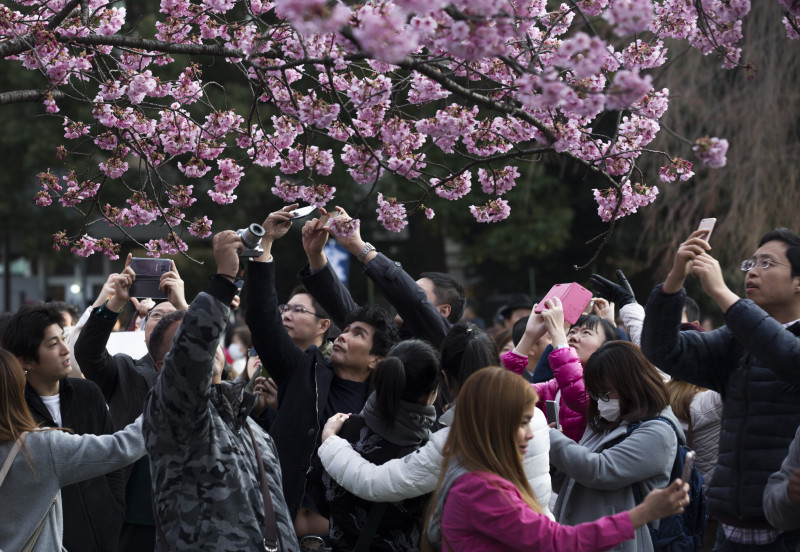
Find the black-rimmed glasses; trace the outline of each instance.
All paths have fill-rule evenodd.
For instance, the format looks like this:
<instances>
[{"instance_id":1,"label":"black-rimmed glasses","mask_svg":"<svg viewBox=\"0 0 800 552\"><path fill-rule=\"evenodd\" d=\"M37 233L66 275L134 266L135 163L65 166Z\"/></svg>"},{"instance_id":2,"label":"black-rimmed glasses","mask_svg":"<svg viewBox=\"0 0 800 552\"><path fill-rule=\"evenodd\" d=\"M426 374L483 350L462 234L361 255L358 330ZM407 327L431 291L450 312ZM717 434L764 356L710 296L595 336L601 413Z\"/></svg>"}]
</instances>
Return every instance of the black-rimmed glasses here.
<instances>
[{"instance_id":1,"label":"black-rimmed glasses","mask_svg":"<svg viewBox=\"0 0 800 552\"><path fill-rule=\"evenodd\" d=\"M590 398L596 402L600 401L607 402L610 400L610 392L598 392L596 393L592 391L587 391L587 393Z\"/></svg>"}]
</instances>

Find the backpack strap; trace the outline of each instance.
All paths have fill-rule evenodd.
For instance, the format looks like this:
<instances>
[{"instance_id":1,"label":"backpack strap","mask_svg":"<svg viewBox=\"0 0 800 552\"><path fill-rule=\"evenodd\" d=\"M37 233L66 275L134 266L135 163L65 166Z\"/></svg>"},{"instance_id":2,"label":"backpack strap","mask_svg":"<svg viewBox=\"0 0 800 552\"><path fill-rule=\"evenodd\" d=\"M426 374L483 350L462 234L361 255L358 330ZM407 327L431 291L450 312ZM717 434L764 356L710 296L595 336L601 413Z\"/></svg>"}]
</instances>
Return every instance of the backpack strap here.
<instances>
[{"instance_id":1,"label":"backpack strap","mask_svg":"<svg viewBox=\"0 0 800 552\"><path fill-rule=\"evenodd\" d=\"M366 552L369 550L378 528L388 505L387 501L382 503L374 503L370 510L364 526L354 548L354 552Z\"/></svg>"},{"instance_id":2,"label":"backpack strap","mask_svg":"<svg viewBox=\"0 0 800 552\"><path fill-rule=\"evenodd\" d=\"M10 469L12 464L23 444L26 436L29 433L26 431L21 434L15 442L0 471L0 485L1 485Z\"/></svg>"}]
</instances>

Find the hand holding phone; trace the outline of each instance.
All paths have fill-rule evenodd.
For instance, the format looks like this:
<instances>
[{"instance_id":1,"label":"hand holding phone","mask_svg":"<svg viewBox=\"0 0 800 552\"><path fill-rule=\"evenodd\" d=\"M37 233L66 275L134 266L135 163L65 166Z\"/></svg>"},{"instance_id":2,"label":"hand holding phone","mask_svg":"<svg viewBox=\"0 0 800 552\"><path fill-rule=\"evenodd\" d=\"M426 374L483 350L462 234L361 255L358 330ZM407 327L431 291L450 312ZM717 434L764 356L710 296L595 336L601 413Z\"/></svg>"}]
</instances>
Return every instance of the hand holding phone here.
<instances>
[{"instance_id":1,"label":"hand holding phone","mask_svg":"<svg viewBox=\"0 0 800 552\"><path fill-rule=\"evenodd\" d=\"M704 238L706 242L709 242L713 230L717 219L715 218L705 218L707 219L702 219L696 231L706 230L707 232Z\"/></svg>"},{"instance_id":2,"label":"hand holding phone","mask_svg":"<svg viewBox=\"0 0 800 552\"><path fill-rule=\"evenodd\" d=\"M566 284L557 284L553 286L535 308L534 313L539 314L544 310L546 301L558 297L561 301L564 314L564 319L571 325L575 323L581 315L592 297L592 292L574 282Z\"/></svg>"},{"instance_id":3,"label":"hand holding phone","mask_svg":"<svg viewBox=\"0 0 800 552\"><path fill-rule=\"evenodd\" d=\"M290 213L292 216L292 220L297 220L305 218L312 214L316 209L317 207L313 205L308 206L300 207L294 210L290 211Z\"/></svg>"},{"instance_id":4,"label":"hand holding phone","mask_svg":"<svg viewBox=\"0 0 800 552\"><path fill-rule=\"evenodd\" d=\"M171 261L168 259L134 258L132 258L129 266L136 276L130 289L129 296L139 299L149 298L154 299L167 299L166 290L160 289L161 276L171 270Z\"/></svg>"}]
</instances>

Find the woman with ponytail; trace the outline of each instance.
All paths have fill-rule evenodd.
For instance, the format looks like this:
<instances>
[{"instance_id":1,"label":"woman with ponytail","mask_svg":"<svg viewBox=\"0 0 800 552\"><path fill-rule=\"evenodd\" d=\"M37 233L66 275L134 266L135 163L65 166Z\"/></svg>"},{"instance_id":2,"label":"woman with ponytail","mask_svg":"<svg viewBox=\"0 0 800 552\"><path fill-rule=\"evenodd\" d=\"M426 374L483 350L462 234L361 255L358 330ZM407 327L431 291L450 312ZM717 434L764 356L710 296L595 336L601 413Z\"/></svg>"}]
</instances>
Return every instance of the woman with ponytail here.
<instances>
[{"instance_id":1,"label":"woman with ponytail","mask_svg":"<svg viewBox=\"0 0 800 552\"><path fill-rule=\"evenodd\" d=\"M417 340L406 340L394 346L383 360L379 362L372 377L374 391L358 415L338 414L334 416L344 423L338 436L348 441L363 458L377 465L409 454L427 443L436 417L434 403L441 377L437 352L427 343ZM313 485L318 491L314 499L320 513L330 519L330 543L334 551L398 550L418 550L426 495L392 504L367 502L351 494L337 484L323 469L317 458L309 478L321 480L321 484Z\"/></svg>"}]
</instances>

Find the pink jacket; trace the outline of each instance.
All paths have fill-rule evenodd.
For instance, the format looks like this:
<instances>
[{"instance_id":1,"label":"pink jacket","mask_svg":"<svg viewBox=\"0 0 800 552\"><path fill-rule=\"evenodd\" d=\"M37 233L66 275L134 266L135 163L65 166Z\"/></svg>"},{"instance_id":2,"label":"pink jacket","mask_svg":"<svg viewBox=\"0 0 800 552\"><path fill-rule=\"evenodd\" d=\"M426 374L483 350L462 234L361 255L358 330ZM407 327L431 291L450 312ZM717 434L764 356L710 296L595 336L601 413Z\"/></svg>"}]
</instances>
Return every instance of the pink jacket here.
<instances>
[{"instance_id":1,"label":"pink jacket","mask_svg":"<svg viewBox=\"0 0 800 552\"><path fill-rule=\"evenodd\" d=\"M557 393L561 389L561 398L559 406L559 420L565 435L577 442L581 439L586 427L586 414L589 400L585 389L582 366L575 350L570 347L552 350L548 359L555 378L544 382L532 384L541 399L537 406L544 411L546 400L555 400ZM527 357L520 355L513 350L502 355L501 359L504 367L515 373L522 374L527 365Z\"/></svg>"},{"instance_id":2,"label":"pink jacket","mask_svg":"<svg viewBox=\"0 0 800 552\"><path fill-rule=\"evenodd\" d=\"M634 537L634 529L627 511L575 526L560 525L542 514L537 514L525 503L516 487L506 480L496 475L484 472L471 472L458 478L447 494L442 517L443 551L448 550L448 545L454 551L498 551L506 552L510 550L582 552L605 550Z\"/></svg>"}]
</instances>

